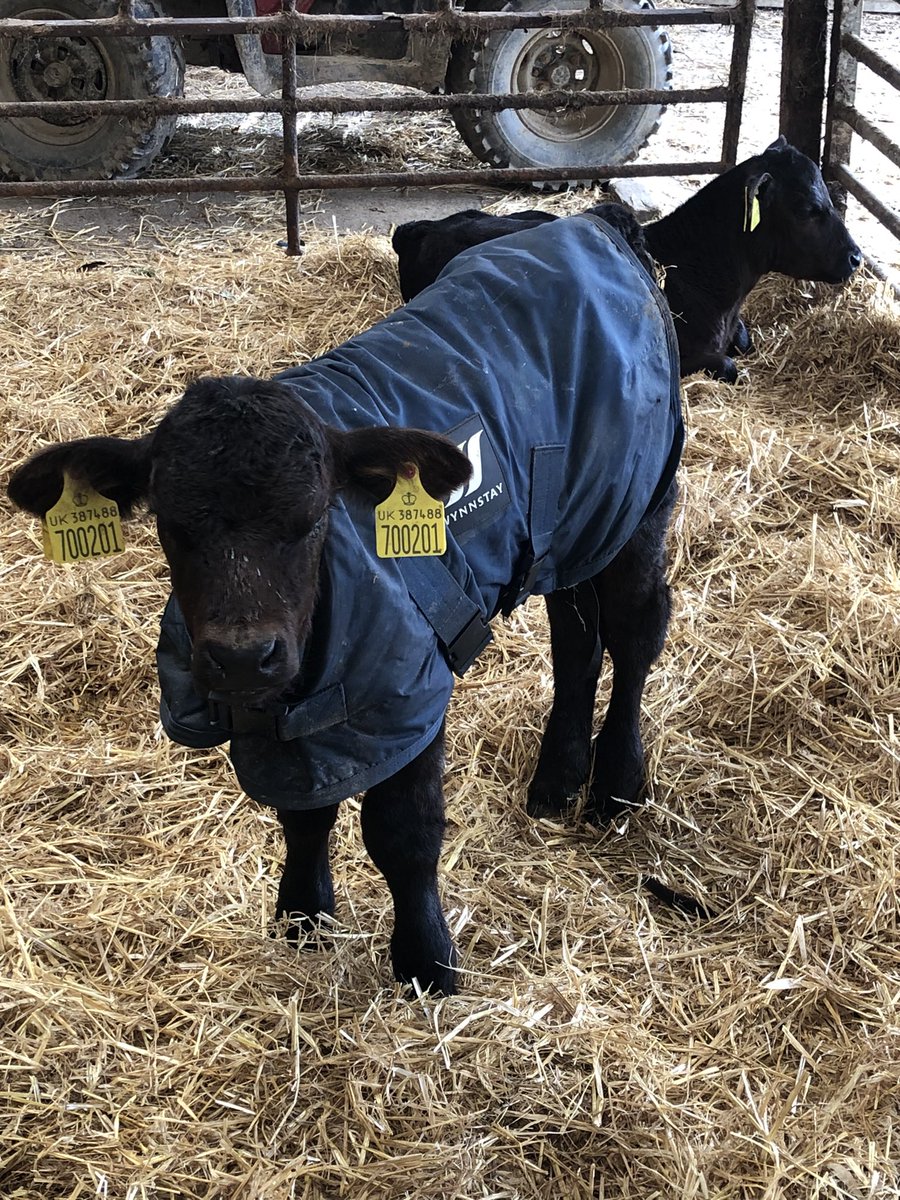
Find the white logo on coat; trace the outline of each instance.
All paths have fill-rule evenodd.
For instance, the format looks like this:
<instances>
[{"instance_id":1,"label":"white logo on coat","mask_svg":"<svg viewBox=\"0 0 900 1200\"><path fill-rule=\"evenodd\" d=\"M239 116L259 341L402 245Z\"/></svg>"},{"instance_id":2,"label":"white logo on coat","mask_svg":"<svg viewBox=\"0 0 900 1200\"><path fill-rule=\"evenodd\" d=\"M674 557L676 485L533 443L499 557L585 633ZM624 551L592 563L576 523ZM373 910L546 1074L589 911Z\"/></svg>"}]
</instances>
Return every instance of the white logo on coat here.
<instances>
[{"instance_id":1,"label":"white logo on coat","mask_svg":"<svg viewBox=\"0 0 900 1200\"><path fill-rule=\"evenodd\" d=\"M464 497L474 494L481 485L483 477L481 442L484 430L480 429L458 445L458 449L467 457L472 467L472 475L469 481L451 494L446 503L447 508L451 507Z\"/></svg>"}]
</instances>

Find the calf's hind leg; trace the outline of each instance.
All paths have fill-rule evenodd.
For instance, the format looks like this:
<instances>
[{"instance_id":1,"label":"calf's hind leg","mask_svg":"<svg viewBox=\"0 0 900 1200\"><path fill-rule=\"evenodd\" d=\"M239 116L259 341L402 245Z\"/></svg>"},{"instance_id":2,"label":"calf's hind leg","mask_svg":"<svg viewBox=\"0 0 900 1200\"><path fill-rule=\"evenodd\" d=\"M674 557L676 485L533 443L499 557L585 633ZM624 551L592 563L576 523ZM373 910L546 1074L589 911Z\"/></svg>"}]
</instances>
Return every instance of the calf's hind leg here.
<instances>
[{"instance_id":1,"label":"calf's hind leg","mask_svg":"<svg viewBox=\"0 0 900 1200\"><path fill-rule=\"evenodd\" d=\"M277 815L283 830L286 846L286 858L277 898L276 918L289 917L288 940L296 941L300 932L313 932L320 914L333 915L335 904L328 855L329 834L336 818L338 805L323 808L298 811L279 809Z\"/></svg>"},{"instance_id":2,"label":"calf's hind leg","mask_svg":"<svg viewBox=\"0 0 900 1200\"><path fill-rule=\"evenodd\" d=\"M442 784L443 729L427 749L390 779L368 790L362 802L362 833L367 850L389 886L393 898L395 922L391 943L394 978L409 984L416 977L421 988L452 995L456 990L456 955L441 907L437 887L437 868L445 824Z\"/></svg>"},{"instance_id":3,"label":"calf's hind leg","mask_svg":"<svg viewBox=\"0 0 900 1200\"><path fill-rule=\"evenodd\" d=\"M594 743L590 801L594 814L603 822L639 802L644 784L644 757L639 725L641 700L648 671L663 648L670 612L669 590L665 576L666 565L665 536L677 490L673 483L659 508L644 520L614 560L594 578L598 600L600 637L613 663L613 687L603 726Z\"/></svg>"},{"instance_id":4,"label":"calf's hind leg","mask_svg":"<svg viewBox=\"0 0 900 1200\"><path fill-rule=\"evenodd\" d=\"M529 789L526 812L533 817L551 817L560 814L588 779L591 762L591 739L594 705L603 649L599 636L599 605L593 579L572 588L562 589L545 597L550 627L554 683L553 703L542 740L537 767Z\"/></svg>"}]
</instances>

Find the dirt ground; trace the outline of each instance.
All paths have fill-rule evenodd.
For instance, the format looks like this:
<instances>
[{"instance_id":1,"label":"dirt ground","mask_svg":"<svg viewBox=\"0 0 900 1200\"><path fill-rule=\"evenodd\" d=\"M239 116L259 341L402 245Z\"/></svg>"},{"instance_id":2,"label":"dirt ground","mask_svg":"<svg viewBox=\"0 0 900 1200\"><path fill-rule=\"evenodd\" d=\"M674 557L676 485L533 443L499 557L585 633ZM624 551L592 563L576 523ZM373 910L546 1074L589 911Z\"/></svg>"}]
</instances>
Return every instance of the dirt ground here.
<instances>
[{"instance_id":1,"label":"dirt ground","mask_svg":"<svg viewBox=\"0 0 900 1200\"><path fill-rule=\"evenodd\" d=\"M39 250L44 237L82 232L91 245L84 250L90 257L105 238L166 246L190 229L201 239L269 229L276 240L283 237L283 202L279 196L179 196L126 201L73 199L50 205L40 202L0 201L0 250ZM310 114L300 117L302 167L317 172L460 168L479 165L460 140L449 117L442 114L387 115L364 113L344 117ZM166 156L155 164L154 173L161 177L220 174L240 176L277 170L280 159L280 117L254 114L246 116L195 116L181 121ZM357 189L305 194L302 199L303 218L322 228L386 232L393 223L420 217L437 217L461 208L495 203L504 196L499 189L458 187L419 189ZM740 151L742 158L757 152L777 136L781 42L781 12L759 11L752 42ZM724 107L720 105L681 105L668 108L657 134L640 157L646 162L719 157ZM726 82L732 34L720 26L671 30L675 87L694 87ZM900 212L900 173L876 151L855 139L853 169L896 210ZM863 67L859 73L858 104L896 141L900 106L887 85ZM865 250L900 272L900 244L851 199L848 221ZM661 177L641 182L648 204L666 213L706 180L698 177ZM187 95L253 95L243 79L211 69L189 69ZM896 15L865 15L863 37L893 61L900 61L900 12Z\"/></svg>"}]
</instances>

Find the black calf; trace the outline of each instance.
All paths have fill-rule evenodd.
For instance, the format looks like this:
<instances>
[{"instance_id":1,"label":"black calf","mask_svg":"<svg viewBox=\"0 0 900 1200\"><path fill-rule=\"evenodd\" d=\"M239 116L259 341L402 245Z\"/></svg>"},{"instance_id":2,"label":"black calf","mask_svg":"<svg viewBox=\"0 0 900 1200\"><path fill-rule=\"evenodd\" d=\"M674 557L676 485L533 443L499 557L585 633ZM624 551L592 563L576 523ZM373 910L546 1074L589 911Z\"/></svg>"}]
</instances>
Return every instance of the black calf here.
<instances>
[{"instance_id":1,"label":"black calf","mask_svg":"<svg viewBox=\"0 0 900 1200\"><path fill-rule=\"evenodd\" d=\"M670 215L641 228L620 205L606 204L589 209L619 229L648 266L647 253L665 270L664 291L672 311L679 344L682 377L700 370L731 383L737 379L737 368L732 356L748 352L751 338L739 312L747 296L763 275L772 271L792 277L838 284L846 281L860 265L863 257L834 207L819 168L780 136L767 150L714 179ZM399 226L394 235L403 298L407 301L431 284L446 264L462 250L554 219L547 214L524 211L504 218L469 210L438 221L422 221Z\"/></svg>"},{"instance_id":2,"label":"black calf","mask_svg":"<svg viewBox=\"0 0 900 1200\"><path fill-rule=\"evenodd\" d=\"M737 379L737 368L731 356L749 350L750 336L739 314L746 297L764 274L774 272L797 278L837 284L845 282L859 266L863 257L834 207L818 166L780 137L766 151L714 179L670 215L644 227L648 247L655 260L666 268L664 290L673 314L679 341L683 376L700 370L731 383Z\"/></svg>"},{"instance_id":3,"label":"black calf","mask_svg":"<svg viewBox=\"0 0 900 1200\"><path fill-rule=\"evenodd\" d=\"M504 235L554 220L554 215L537 210L528 210L499 217L476 210L468 209L439 220L424 220L405 223L395 229L392 236L392 245L398 256L398 267L401 295L407 302L433 282L446 264L468 247L495 239Z\"/></svg>"},{"instance_id":4,"label":"black calf","mask_svg":"<svg viewBox=\"0 0 900 1200\"><path fill-rule=\"evenodd\" d=\"M196 748L229 741L234 771L247 794L276 809L287 847L276 912L301 929L335 910L327 843L339 800L361 793L364 843L392 893L395 918L391 949L395 978L445 992L454 992L456 955L437 895L437 867L444 825L442 782L443 723L454 682L489 640L489 621L536 593L547 597L557 689L528 803L531 813L558 813L589 779L591 809L601 821L639 801L644 777L638 710L647 672L663 643L668 615L663 546L683 436L674 335L666 305L651 280L601 222L584 216L527 235L522 255L486 251L483 271L451 268L430 295L323 357L271 380L229 377L195 382L149 434L139 439L94 438L50 446L15 471L8 489L14 503L42 516L57 502L66 474L129 508L144 499L153 511L174 594L164 616L158 657L164 727L173 739ZM447 499L447 551L412 560L380 553L420 504L415 527L423 537L443 519L433 500L410 499L415 467L429 496ZM613 661L613 690L604 725L591 748L592 710L604 646ZM396 487L398 508L383 505Z\"/></svg>"},{"instance_id":5,"label":"black calf","mask_svg":"<svg viewBox=\"0 0 900 1200\"><path fill-rule=\"evenodd\" d=\"M406 303L435 281L443 268L462 251L507 235L548 223L557 219L554 215L540 210L523 210L503 216L497 216L477 210L465 210L442 219L411 222L398 226L393 234L392 245L397 254L401 295ZM641 227L631 212L619 203L604 202L587 210L617 230L629 243L645 267L652 269Z\"/></svg>"}]
</instances>

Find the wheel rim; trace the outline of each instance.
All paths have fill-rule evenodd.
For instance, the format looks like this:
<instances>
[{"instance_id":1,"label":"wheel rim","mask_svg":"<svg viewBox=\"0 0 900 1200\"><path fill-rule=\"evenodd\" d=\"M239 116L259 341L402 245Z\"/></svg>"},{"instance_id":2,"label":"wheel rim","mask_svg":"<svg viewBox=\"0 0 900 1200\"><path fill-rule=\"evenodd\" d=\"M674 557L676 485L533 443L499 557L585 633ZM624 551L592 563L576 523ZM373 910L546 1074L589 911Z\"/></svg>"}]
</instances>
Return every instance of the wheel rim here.
<instances>
[{"instance_id":1,"label":"wheel rim","mask_svg":"<svg viewBox=\"0 0 900 1200\"><path fill-rule=\"evenodd\" d=\"M574 91L621 90L625 85L625 69L622 57L614 42L601 32L588 32L551 30L529 38L520 50L513 67L510 91L517 94L529 91L541 93L564 88ZM515 110L520 122L535 135L546 140L564 142L591 137L612 119L616 110L614 106L597 106L583 109Z\"/></svg>"},{"instance_id":2,"label":"wheel rim","mask_svg":"<svg viewBox=\"0 0 900 1200\"><path fill-rule=\"evenodd\" d=\"M79 37L47 38L22 37L5 43L6 49L0 51L7 90L19 100L30 102L46 101L102 100L115 93L115 76L113 66L101 42ZM67 146L89 140L109 118L104 116L9 117L10 124L33 140L51 146ZM73 17L72 12L42 8L23 11L16 15L23 20L59 20Z\"/></svg>"}]
</instances>

